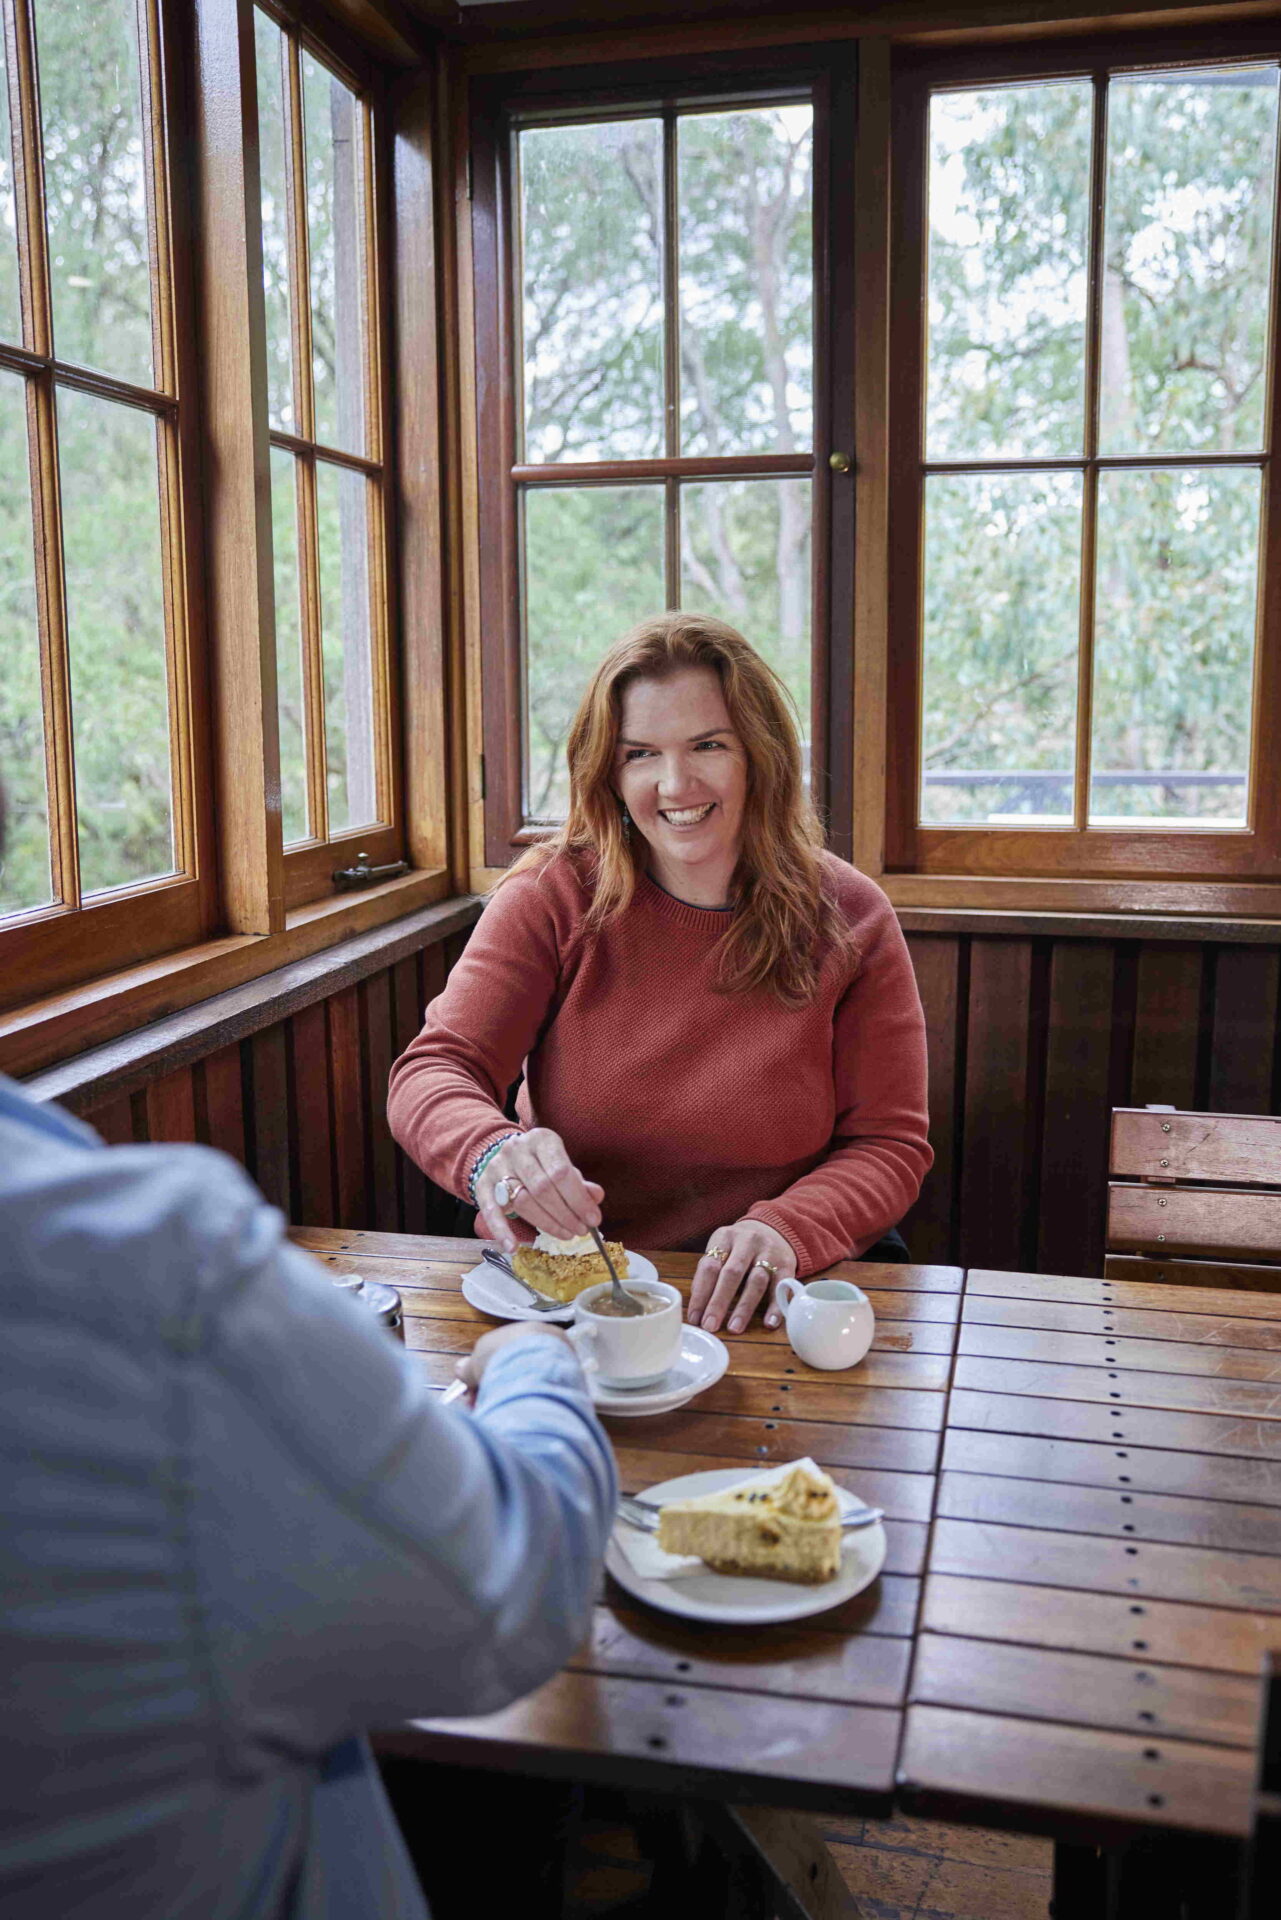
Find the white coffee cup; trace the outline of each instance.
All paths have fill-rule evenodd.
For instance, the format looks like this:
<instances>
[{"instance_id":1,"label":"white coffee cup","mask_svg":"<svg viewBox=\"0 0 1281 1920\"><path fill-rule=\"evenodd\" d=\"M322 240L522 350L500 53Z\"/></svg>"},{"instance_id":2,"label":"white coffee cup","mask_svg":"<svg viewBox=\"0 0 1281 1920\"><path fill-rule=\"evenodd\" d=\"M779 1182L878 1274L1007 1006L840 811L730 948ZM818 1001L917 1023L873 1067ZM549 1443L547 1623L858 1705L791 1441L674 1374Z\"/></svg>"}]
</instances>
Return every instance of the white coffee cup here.
<instances>
[{"instance_id":1,"label":"white coffee cup","mask_svg":"<svg viewBox=\"0 0 1281 1920\"><path fill-rule=\"evenodd\" d=\"M775 1307L784 1314L787 1336L794 1351L807 1365L824 1370L837 1370L854 1365L866 1355L874 1335L874 1316L870 1302L857 1284L841 1279L821 1278L804 1285L789 1277L779 1281L774 1296Z\"/></svg>"},{"instance_id":2,"label":"white coffee cup","mask_svg":"<svg viewBox=\"0 0 1281 1920\"><path fill-rule=\"evenodd\" d=\"M569 1336L585 1365L604 1386L628 1389L657 1385L676 1360L681 1341L683 1300L679 1290L665 1282L647 1282L624 1288L635 1296L649 1295L663 1300L660 1310L633 1317L612 1317L593 1312L593 1303L608 1298L613 1288L609 1282L584 1290L575 1300L576 1323L569 1329Z\"/></svg>"}]
</instances>

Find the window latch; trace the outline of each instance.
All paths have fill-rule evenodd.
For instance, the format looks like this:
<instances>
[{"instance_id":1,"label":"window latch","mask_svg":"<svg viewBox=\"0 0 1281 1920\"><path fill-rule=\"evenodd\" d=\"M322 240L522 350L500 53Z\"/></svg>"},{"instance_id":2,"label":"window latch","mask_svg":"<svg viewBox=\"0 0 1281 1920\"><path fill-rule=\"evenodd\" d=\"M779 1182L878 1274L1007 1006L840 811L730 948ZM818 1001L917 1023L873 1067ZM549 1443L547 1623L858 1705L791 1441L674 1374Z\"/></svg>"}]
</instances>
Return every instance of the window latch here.
<instances>
[{"instance_id":1,"label":"window latch","mask_svg":"<svg viewBox=\"0 0 1281 1920\"><path fill-rule=\"evenodd\" d=\"M403 860L379 866L369 866L367 852L358 851L356 864L350 867L333 871L332 878L337 891L348 891L373 886L401 876L409 871L408 863Z\"/></svg>"}]
</instances>

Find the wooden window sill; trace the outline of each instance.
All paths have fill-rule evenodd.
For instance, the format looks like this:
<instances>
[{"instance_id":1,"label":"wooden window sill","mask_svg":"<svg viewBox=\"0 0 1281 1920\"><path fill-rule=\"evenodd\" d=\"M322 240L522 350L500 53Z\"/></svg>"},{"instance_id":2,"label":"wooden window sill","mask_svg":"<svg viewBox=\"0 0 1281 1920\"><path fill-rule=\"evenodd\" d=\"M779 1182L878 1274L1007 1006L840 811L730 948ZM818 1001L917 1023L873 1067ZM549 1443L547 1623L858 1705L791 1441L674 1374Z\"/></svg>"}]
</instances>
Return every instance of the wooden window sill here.
<instances>
[{"instance_id":1,"label":"wooden window sill","mask_svg":"<svg viewBox=\"0 0 1281 1920\"><path fill-rule=\"evenodd\" d=\"M312 985L326 970L315 958L344 942L343 953L329 958L335 968L359 964L352 941L381 951L387 943L372 936L411 915L413 920L396 933L410 951L471 924L479 907L472 895L449 896L449 875L443 869L413 872L361 893L336 895L290 912L284 932L267 936L237 935L206 942L0 1014L0 1071L22 1078L125 1037L138 1041L138 1030L199 1007L189 1024L193 1033L205 1030L207 1010L202 1003L274 973L309 961ZM195 1046L192 1058L208 1046Z\"/></svg>"},{"instance_id":2,"label":"wooden window sill","mask_svg":"<svg viewBox=\"0 0 1281 1920\"><path fill-rule=\"evenodd\" d=\"M1157 937L1143 934L1139 922L1185 923L1184 933L1159 937L1210 938L1203 923L1208 919L1228 922L1281 920L1281 883L1229 879L1102 879L886 873L860 861L856 849L853 863L878 881L896 908L958 911L1007 917L1011 914L1116 918L1114 933L1133 932L1134 937Z\"/></svg>"}]
</instances>

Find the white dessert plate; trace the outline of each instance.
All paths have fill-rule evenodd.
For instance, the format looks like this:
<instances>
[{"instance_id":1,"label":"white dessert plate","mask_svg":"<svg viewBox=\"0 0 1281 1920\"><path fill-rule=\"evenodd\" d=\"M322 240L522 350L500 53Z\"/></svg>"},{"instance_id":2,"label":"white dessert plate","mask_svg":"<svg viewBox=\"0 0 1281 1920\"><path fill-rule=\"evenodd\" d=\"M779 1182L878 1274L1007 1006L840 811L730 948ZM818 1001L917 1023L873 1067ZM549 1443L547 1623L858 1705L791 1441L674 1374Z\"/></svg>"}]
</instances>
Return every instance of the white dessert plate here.
<instances>
[{"instance_id":1,"label":"white dessert plate","mask_svg":"<svg viewBox=\"0 0 1281 1920\"><path fill-rule=\"evenodd\" d=\"M627 1592L659 1610L695 1620L752 1626L790 1621L825 1611L859 1594L877 1578L886 1557L887 1541L881 1522L843 1535L840 1573L832 1580L819 1586L793 1585L780 1581L716 1574L707 1569L665 1578L642 1578L618 1542L626 1523L617 1522L604 1556L606 1569ZM659 1503L717 1492L744 1481L742 1468L696 1472L639 1489L642 1499ZM843 1512L860 1504L855 1496L838 1487Z\"/></svg>"},{"instance_id":2,"label":"white dessert plate","mask_svg":"<svg viewBox=\"0 0 1281 1920\"><path fill-rule=\"evenodd\" d=\"M587 1376L593 1401L598 1411L613 1418L650 1416L675 1410L716 1383L726 1371L729 1363L728 1349L718 1337L700 1328L682 1324L680 1347L676 1361L659 1382L645 1389L624 1389L602 1385L588 1367Z\"/></svg>"},{"instance_id":3,"label":"white dessert plate","mask_svg":"<svg viewBox=\"0 0 1281 1920\"><path fill-rule=\"evenodd\" d=\"M563 1324L574 1320L573 1303L556 1313L544 1313L534 1307L518 1284L493 1265L483 1261L463 1278L461 1291L470 1305L491 1317L504 1320L540 1320L554 1324ZM638 1281L657 1281L659 1276L654 1264L628 1249L629 1273L623 1278Z\"/></svg>"}]
</instances>

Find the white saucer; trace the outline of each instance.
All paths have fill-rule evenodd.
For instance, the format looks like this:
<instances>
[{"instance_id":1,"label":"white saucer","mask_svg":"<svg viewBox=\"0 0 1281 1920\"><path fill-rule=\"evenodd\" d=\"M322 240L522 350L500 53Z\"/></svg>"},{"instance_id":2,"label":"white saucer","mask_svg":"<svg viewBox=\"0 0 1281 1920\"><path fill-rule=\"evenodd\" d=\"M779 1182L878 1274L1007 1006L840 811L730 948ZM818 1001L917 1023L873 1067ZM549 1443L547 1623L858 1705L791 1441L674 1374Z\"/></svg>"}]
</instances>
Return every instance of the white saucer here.
<instances>
[{"instance_id":1,"label":"white saucer","mask_svg":"<svg viewBox=\"0 0 1281 1920\"><path fill-rule=\"evenodd\" d=\"M730 1363L728 1349L718 1337L699 1328L682 1324L680 1349L676 1361L658 1384L642 1389L625 1389L601 1385L589 1367L587 1375L593 1401L599 1411L612 1417L639 1417L672 1411L706 1390L721 1378Z\"/></svg>"},{"instance_id":2,"label":"white saucer","mask_svg":"<svg viewBox=\"0 0 1281 1920\"><path fill-rule=\"evenodd\" d=\"M567 1324L575 1318L573 1302L556 1312L541 1312L530 1303L520 1286L495 1266L483 1261L463 1278L461 1288L463 1296L478 1311L501 1320L538 1320L553 1324ZM628 1250L628 1278L639 1282L656 1281L660 1278L652 1262Z\"/></svg>"},{"instance_id":3,"label":"white saucer","mask_svg":"<svg viewBox=\"0 0 1281 1920\"><path fill-rule=\"evenodd\" d=\"M798 1619L836 1607L871 1585L881 1571L888 1547L881 1522L843 1536L840 1573L822 1586L790 1585L775 1581L717 1574L707 1569L666 1578L647 1578L640 1576L617 1541L619 1535L630 1530L618 1521L606 1549L605 1567L625 1591L661 1611L700 1621L756 1626ZM658 1503L712 1493L741 1482L745 1477L741 1467L692 1473L640 1489L640 1497ZM860 1503L843 1488L837 1488L843 1511Z\"/></svg>"}]
</instances>

